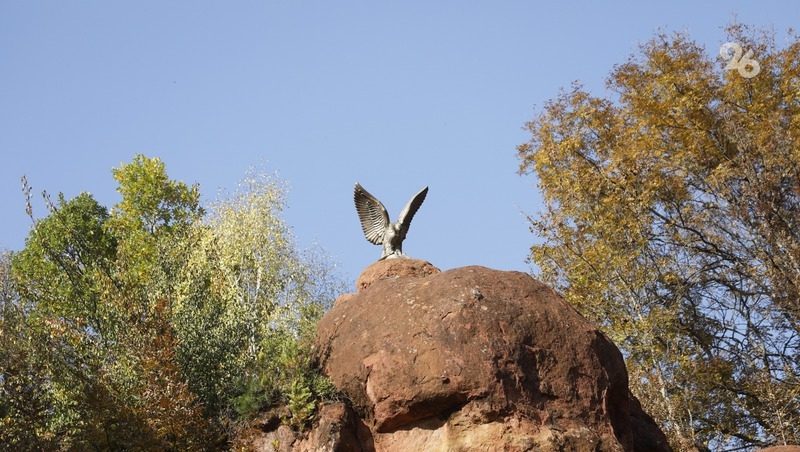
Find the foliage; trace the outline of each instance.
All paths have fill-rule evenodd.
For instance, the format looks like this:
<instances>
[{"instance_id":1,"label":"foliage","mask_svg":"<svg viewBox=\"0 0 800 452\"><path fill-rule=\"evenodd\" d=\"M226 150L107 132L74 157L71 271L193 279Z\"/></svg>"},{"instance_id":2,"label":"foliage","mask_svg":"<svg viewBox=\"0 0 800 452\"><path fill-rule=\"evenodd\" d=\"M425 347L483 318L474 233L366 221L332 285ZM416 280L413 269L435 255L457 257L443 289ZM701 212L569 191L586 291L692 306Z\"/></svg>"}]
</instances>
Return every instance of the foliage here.
<instances>
[{"instance_id":1,"label":"foliage","mask_svg":"<svg viewBox=\"0 0 800 452\"><path fill-rule=\"evenodd\" d=\"M749 80L707 58L705 50L683 35L659 35L642 47L641 54L614 68L607 85L617 97L595 98L577 85L546 105L542 113L527 125L532 139L518 147L522 173L536 172L547 209L530 223L544 241L532 247L531 259L540 267L542 277L559 287L580 311L601 324L622 350L627 360L633 391L662 425L676 449L685 450L701 445L720 448L800 442L800 185L800 42L796 37L785 49L776 49L771 37L753 34L744 27L730 27L730 39L753 51L762 72Z\"/></svg>"},{"instance_id":2,"label":"foliage","mask_svg":"<svg viewBox=\"0 0 800 452\"><path fill-rule=\"evenodd\" d=\"M43 377L44 371L42 362L32 358L32 345L24 330L25 314L13 286L10 273L11 254L3 251L0 255L0 330L0 445L19 450L29 450L37 447L50 448L54 445L51 438L39 434L46 429L48 406L51 402L45 389L47 382Z\"/></svg>"},{"instance_id":3,"label":"foliage","mask_svg":"<svg viewBox=\"0 0 800 452\"><path fill-rule=\"evenodd\" d=\"M294 366L299 358L305 366L301 373L319 377L311 357L310 343L299 338L313 336L313 324L327 305L331 292L337 289L328 276L296 252L288 229L280 218L284 192L272 179L252 177L243 191L212 206L210 215L200 206L199 188L169 179L162 161L137 155L132 162L113 171L122 200L109 211L85 192L69 200L60 195L46 218L35 221L24 250L2 259L3 316L0 331L0 426L0 445L25 449L100 449L203 450L223 447L225 427L235 421L235 402L252 380L289 392L293 380L279 380L297 374L295 367L261 375L261 359L273 342L291 345L281 365ZM316 406L318 391L301 405L307 418ZM256 408L290 397L281 394L276 398L252 398ZM301 331L301 321L309 320L307 330Z\"/></svg>"},{"instance_id":4,"label":"foliage","mask_svg":"<svg viewBox=\"0 0 800 452\"><path fill-rule=\"evenodd\" d=\"M333 393L332 387L316 368L312 347L316 323L336 293L342 290L341 284L330 276L320 259L313 255L299 256L293 248L285 225L277 220L284 204L282 188L268 177L251 175L242 183L237 192L213 205L208 225L219 253L219 268L230 285L225 289L230 295L231 318L237 322L235 328L243 332L244 346L237 361L243 364L236 370L236 391L235 407L240 415L248 416L260 409L275 404L287 404L292 414L291 425L300 428L310 419L318 401L328 397ZM308 394L302 402L298 396Z\"/></svg>"},{"instance_id":5,"label":"foliage","mask_svg":"<svg viewBox=\"0 0 800 452\"><path fill-rule=\"evenodd\" d=\"M245 416L271 404L285 402L285 395L294 380L320 378L311 354L311 344L316 322L341 286L312 258L298 255L293 245L288 229L279 216L284 206L283 188L270 177L250 174L241 184L237 191L211 205L208 220L204 226L195 230L194 246L179 288L179 300L173 313L180 345L178 355L197 392L213 407L221 401ZM209 370L208 362L225 364ZM315 392L314 402L323 394Z\"/></svg>"},{"instance_id":6,"label":"foliage","mask_svg":"<svg viewBox=\"0 0 800 452\"><path fill-rule=\"evenodd\" d=\"M287 396L288 401L287 405L292 417L290 421L295 427L301 427L310 420L315 409L314 396L310 388L299 380L294 380L289 389Z\"/></svg>"},{"instance_id":7,"label":"foliage","mask_svg":"<svg viewBox=\"0 0 800 452\"><path fill-rule=\"evenodd\" d=\"M291 319L264 339L262 348L257 358L255 370L245 382L245 390L236 400L238 412L247 417L268 405L284 405L288 408L290 416L286 423L297 429L303 429L313 418L318 402L335 399L337 395L335 387L320 371L316 364L312 342L316 323L323 312L318 306L311 305L302 309L298 318Z\"/></svg>"}]
</instances>

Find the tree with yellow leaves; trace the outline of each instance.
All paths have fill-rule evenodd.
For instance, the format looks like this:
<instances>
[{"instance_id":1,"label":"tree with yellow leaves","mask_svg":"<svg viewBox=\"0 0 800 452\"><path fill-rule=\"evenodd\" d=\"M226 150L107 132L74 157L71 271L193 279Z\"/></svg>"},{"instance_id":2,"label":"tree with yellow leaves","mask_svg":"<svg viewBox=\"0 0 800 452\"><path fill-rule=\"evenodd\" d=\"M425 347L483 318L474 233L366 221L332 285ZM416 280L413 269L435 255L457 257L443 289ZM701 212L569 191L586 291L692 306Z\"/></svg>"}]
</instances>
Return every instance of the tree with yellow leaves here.
<instances>
[{"instance_id":1,"label":"tree with yellow leaves","mask_svg":"<svg viewBox=\"0 0 800 452\"><path fill-rule=\"evenodd\" d=\"M532 230L543 238L530 252L544 279L557 286L583 314L599 323L622 350L627 361L632 390L661 425L677 450L749 447L800 442L800 100L800 39L794 36L788 46L777 48L772 37L737 26L728 28L729 40L748 51L760 70L730 70L725 61L683 35L659 35L641 47L641 52L615 68L606 82L613 96L596 98L577 84L551 101L527 126L532 138L518 147L521 174L535 173L545 201L545 212L530 218Z\"/></svg>"}]
</instances>

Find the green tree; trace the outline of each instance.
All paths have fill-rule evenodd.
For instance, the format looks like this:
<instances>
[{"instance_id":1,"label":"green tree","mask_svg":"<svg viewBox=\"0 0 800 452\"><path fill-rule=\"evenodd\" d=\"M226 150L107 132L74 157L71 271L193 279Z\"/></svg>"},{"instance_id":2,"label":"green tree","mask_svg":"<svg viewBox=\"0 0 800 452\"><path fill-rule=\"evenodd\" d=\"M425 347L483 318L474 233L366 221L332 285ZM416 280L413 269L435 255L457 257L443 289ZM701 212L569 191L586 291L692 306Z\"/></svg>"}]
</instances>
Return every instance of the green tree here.
<instances>
[{"instance_id":1,"label":"green tree","mask_svg":"<svg viewBox=\"0 0 800 452\"><path fill-rule=\"evenodd\" d=\"M199 412L195 419L185 415L197 404L193 395L170 398L168 407L158 406L143 387L143 382L159 381L172 388L181 388L180 374L170 373L173 381L153 380L150 374L171 364L158 359L159 366L144 366L161 352L149 346L164 331L152 327L164 323L153 308L163 293L159 269L175 263L151 251L171 239L165 235L157 235L159 224L151 222L137 229L136 214L144 218L149 212L140 213L130 208L138 206L123 195L122 207L111 215L86 192L69 201L59 195L48 217L35 223L25 247L13 260L14 284L27 311L26 336L34 346L30 358L32 362L43 361L47 372L41 377L46 386L49 403L47 429L60 447L66 449L175 448L182 443L166 432L152 427L164 423L158 418L182 412L180 421L189 424L203 419ZM133 163L119 170L120 177L138 171L146 162L138 157ZM138 180L120 178L121 192ZM196 445L202 445L203 437L198 434Z\"/></svg>"},{"instance_id":2,"label":"green tree","mask_svg":"<svg viewBox=\"0 0 800 452\"><path fill-rule=\"evenodd\" d=\"M314 401L328 392L311 360L311 338L316 321L341 289L341 284L329 274L324 259L315 259L297 252L289 229L279 217L285 205L283 188L278 181L264 175L250 174L234 192L212 204L205 222L194 230L192 251L181 275L178 296L173 318L179 343L178 355L193 387L209 405L217 410L236 408L245 413L273 403L284 402L291 383L299 381L313 388ZM208 363L220 363L211 370Z\"/></svg>"},{"instance_id":3,"label":"green tree","mask_svg":"<svg viewBox=\"0 0 800 452\"><path fill-rule=\"evenodd\" d=\"M709 59L705 50L684 35L660 35L641 47L641 52L615 68L608 79L610 98L595 97L576 85L553 100L526 126L532 138L518 147L521 173L536 173L547 210L531 219L532 228L543 240L532 247L531 260L538 265L542 277L559 288L584 315L598 322L623 350L631 378L632 390L662 425L675 447L683 451L698 447L723 448L800 442L800 193L800 39L779 50L770 37L749 32L745 27L730 27L728 37L750 51L761 66L759 75L749 78L723 68L726 62Z\"/></svg>"},{"instance_id":4,"label":"green tree","mask_svg":"<svg viewBox=\"0 0 800 452\"><path fill-rule=\"evenodd\" d=\"M115 242L103 229L109 215L89 194L82 194L68 202L60 196L57 204L51 204L51 215L34 226L23 251L13 257L12 272L15 286L20 298L20 314L25 318L18 331L28 345L24 366L38 370L36 377L47 393L42 397L46 402L46 432L42 437L50 437L65 447L109 447L120 444L108 442L109 437L121 438L117 429L131 420L125 416L127 412L104 383L103 361L111 355L119 325L117 313L103 301L104 282L109 276L115 252ZM37 425L41 420L29 417L26 422ZM10 370L11 379L25 375Z\"/></svg>"},{"instance_id":5,"label":"green tree","mask_svg":"<svg viewBox=\"0 0 800 452\"><path fill-rule=\"evenodd\" d=\"M122 200L109 211L85 193L69 200L59 196L45 219L36 220L23 250L11 256L10 274L3 265L3 322L0 326L3 361L0 365L0 443L32 449L82 449L203 450L224 447L224 429L236 422L243 396L255 410L272 403L294 401L298 417L309 420L320 397L331 391L310 358L314 324L332 298L335 286L325 270L297 252L287 226L280 220L284 191L272 178L250 178L241 190L213 205L209 216L200 205L199 188L170 179L160 159L139 156L113 171Z\"/></svg>"},{"instance_id":6,"label":"green tree","mask_svg":"<svg viewBox=\"0 0 800 452\"><path fill-rule=\"evenodd\" d=\"M26 313L14 288L11 278L11 253L3 251L0 255L0 444L6 448L20 450L30 450L38 448L50 448L54 446L53 438L47 434L48 408L51 404L47 396L47 387L46 371L42 362L32 358L33 347L26 328Z\"/></svg>"}]
</instances>

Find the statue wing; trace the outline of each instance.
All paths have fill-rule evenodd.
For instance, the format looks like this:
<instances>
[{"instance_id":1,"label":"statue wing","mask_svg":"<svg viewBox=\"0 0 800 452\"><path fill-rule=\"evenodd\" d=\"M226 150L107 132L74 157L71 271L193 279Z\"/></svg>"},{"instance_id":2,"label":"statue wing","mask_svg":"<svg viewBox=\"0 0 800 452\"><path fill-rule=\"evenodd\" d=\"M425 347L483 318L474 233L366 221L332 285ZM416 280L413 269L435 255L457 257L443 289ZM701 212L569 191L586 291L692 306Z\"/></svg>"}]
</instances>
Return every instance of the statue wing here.
<instances>
[{"instance_id":1,"label":"statue wing","mask_svg":"<svg viewBox=\"0 0 800 452\"><path fill-rule=\"evenodd\" d=\"M415 214L424 201L428 191L428 187L426 186L417 193L405 206L398 219L400 226L401 238L405 239L407 233L411 222Z\"/></svg>"},{"instance_id":2,"label":"statue wing","mask_svg":"<svg viewBox=\"0 0 800 452\"><path fill-rule=\"evenodd\" d=\"M385 208L381 202L367 191L358 183L356 183L354 193L354 200L364 234L367 240L373 244L380 245L383 243L384 233L389 223L389 217Z\"/></svg>"}]
</instances>

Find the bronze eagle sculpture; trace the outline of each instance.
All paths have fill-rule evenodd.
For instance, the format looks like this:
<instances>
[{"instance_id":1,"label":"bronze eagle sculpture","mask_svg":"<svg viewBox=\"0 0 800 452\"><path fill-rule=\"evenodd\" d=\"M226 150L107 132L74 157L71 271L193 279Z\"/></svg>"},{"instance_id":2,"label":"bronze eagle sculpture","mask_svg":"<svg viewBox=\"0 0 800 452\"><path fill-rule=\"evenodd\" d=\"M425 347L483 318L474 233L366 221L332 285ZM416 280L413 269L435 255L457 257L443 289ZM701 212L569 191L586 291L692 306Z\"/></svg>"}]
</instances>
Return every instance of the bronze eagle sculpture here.
<instances>
[{"instance_id":1,"label":"bronze eagle sculpture","mask_svg":"<svg viewBox=\"0 0 800 452\"><path fill-rule=\"evenodd\" d=\"M354 199L356 208L365 237L370 242L377 245L382 245L383 249L380 259L404 257L402 250L402 242L406 237L411 221L427 195L428 190L427 186L422 189L408 202L395 223L391 223L386 209L380 201L364 189L360 184L356 183L354 191Z\"/></svg>"}]
</instances>

